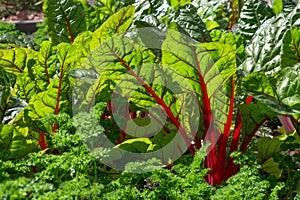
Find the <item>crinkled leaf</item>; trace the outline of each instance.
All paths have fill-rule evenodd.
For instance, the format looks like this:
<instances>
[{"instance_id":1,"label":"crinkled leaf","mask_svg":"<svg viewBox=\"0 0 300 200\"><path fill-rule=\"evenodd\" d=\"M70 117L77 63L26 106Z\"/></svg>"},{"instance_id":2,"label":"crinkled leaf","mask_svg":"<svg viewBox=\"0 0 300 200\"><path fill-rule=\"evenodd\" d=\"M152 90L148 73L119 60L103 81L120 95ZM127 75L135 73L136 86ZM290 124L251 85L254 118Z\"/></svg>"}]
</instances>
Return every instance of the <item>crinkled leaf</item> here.
<instances>
[{"instance_id":1,"label":"crinkled leaf","mask_svg":"<svg viewBox=\"0 0 300 200\"><path fill-rule=\"evenodd\" d=\"M81 2L74 0L46 0L43 5L43 9L44 13L45 21L51 41L55 44L59 44L61 42L73 42L77 35L86 30L86 26L84 9Z\"/></svg>"},{"instance_id":2,"label":"crinkled leaf","mask_svg":"<svg viewBox=\"0 0 300 200\"><path fill-rule=\"evenodd\" d=\"M296 114L300 112L300 92L299 71L299 65L295 65L294 67L287 67L280 72L276 77L276 81L270 76L266 76L263 72L253 73L243 78L242 85L242 89L246 91L247 93L266 105L274 111L280 114L285 115L289 115Z\"/></svg>"},{"instance_id":3,"label":"crinkled leaf","mask_svg":"<svg viewBox=\"0 0 300 200\"><path fill-rule=\"evenodd\" d=\"M283 38L285 33L291 26L295 26L300 23L300 21L298 20L300 15L299 8L295 8L293 11L286 16L282 14L276 16L264 22L256 32L250 44L246 48L246 53L249 55L240 67L244 72L250 73L260 71L271 73L275 73L280 67L283 42Z\"/></svg>"},{"instance_id":4,"label":"crinkled leaf","mask_svg":"<svg viewBox=\"0 0 300 200\"><path fill-rule=\"evenodd\" d=\"M255 33L258 28L263 24L263 22L270 18L274 16L275 14L272 9L268 6L267 2L259 0L246 0L242 8L242 9L238 23L239 25L238 32L242 34L248 42L249 42Z\"/></svg>"},{"instance_id":5,"label":"crinkled leaf","mask_svg":"<svg viewBox=\"0 0 300 200\"><path fill-rule=\"evenodd\" d=\"M256 72L258 73L253 73L243 78L242 83L242 88L247 94L252 96L258 100L263 103L274 111L280 114L285 115L289 115L293 113L294 113L292 108L288 105L282 102L282 98L278 95L275 89L275 85L271 80L270 82L269 77L265 76L265 74L261 72Z\"/></svg>"},{"instance_id":6,"label":"crinkled leaf","mask_svg":"<svg viewBox=\"0 0 300 200\"><path fill-rule=\"evenodd\" d=\"M167 0L169 5L176 9L180 7L184 6L191 3L193 1L191 0Z\"/></svg>"}]
</instances>

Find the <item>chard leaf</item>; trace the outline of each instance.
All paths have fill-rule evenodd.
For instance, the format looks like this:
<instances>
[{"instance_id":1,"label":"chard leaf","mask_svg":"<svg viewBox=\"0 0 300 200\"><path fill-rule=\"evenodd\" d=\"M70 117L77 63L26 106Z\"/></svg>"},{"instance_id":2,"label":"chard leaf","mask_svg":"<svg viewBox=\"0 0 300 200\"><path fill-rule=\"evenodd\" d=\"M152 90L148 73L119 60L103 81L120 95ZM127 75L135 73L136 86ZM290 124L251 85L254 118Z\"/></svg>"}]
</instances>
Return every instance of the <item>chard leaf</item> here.
<instances>
[{"instance_id":1,"label":"chard leaf","mask_svg":"<svg viewBox=\"0 0 300 200\"><path fill-rule=\"evenodd\" d=\"M242 89L246 91L247 93L263 103L277 113L283 115L289 115L296 114L300 112L300 99L299 92L300 94L299 72L299 65L295 65L294 67L289 67L282 70L276 77L276 84L271 76L267 76L262 72L253 73L243 78L242 83Z\"/></svg>"},{"instance_id":2,"label":"chard leaf","mask_svg":"<svg viewBox=\"0 0 300 200\"><path fill-rule=\"evenodd\" d=\"M31 77L30 76L27 70L25 72L19 75L18 76L15 85L16 92L19 97L24 100L28 103L30 99L33 95L37 93L37 90L35 80Z\"/></svg>"},{"instance_id":3,"label":"chard leaf","mask_svg":"<svg viewBox=\"0 0 300 200\"><path fill-rule=\"evenodd\" d=\"M56 47L55 47L48 41L41 43L41 48L37 55L37 59L36 57L37 62L33 69L36 81L36 87L37 85L39 91L44 91L50 83L51 80L56 73Z\"/></svg>"},{"instance_id":4,"label":"chard leaf","mask_svg":"<svg viewBox=\"0 0 300 200\"><path fill-rule=\"evenodd\" d=\"M259 154L258 157L262 163L263 163L269 159L269 158L273 157L275 153L279 152L281 150L280 146L283 142L283 140L279 140L281 139L274 137L276 138L270 138L262 137L264 138L260 138L257 143L258 147Z\"/></svg>"},{"instance_id":5,"label":"chard leaf","mask_svg":"<svg viewBox=\"0 0 300 200\"><path fill-rule=\"evenodd\" d=\"M268 6L267 2L259 0L246 0L242 8L240 16L238 23L239 24L238 31L238 32L242 34L246 40L247 41L249 42L255 33L258 28L263 24L263 22L272 17L276 15L275 14L272 9Z\"/></svg>"},{"instance_id":6,"label":"chard leaf","mask_svg":"<svg viewBox=\"0 0 300 200\"><path fill-rule=\"evenodd\" d=\"M275 14L277 15L283 11L283 1L281 0L274 0L273 3L272 8Z\"/></svg>"},{"instance_id":7,"label":"chard leaf","mask_svg":"<svg viewBox=\"0 0 300 200\"><path fill-rule=\"evenodd\" d=\"M238 106L242 122L241 132L240 139L242 145L249 143L252 138L257 131L264 123L267 119L275 116L276 114L270 109L263 104L261 103L256 103L254 104L242 104ZM241 151L246 151L247 146L242 146L240 147Z\"/></svg>"},{"instance_id":8,"label":"chard leaf","mask_svg":"<svg viewBox=\"0 0 300 200\"><path fill-rule=\"evenodd\" d=\"M174 8L175 9L177 9L191 3L193 1L191 0L167 0L168 4Z\"/></svg>"},{"instance_id":9,"label":"chard leaf","mask_svg":"<svg viewBox=\"0 0 300 200\"><path fill-rule=\"evenodd\" d=\"M18 113L22 111L23 109L27 104L22 100L12 96L11 94L11 90L9 87L5 87L5 86L0 88L0 120L1 124L7 124L11 122L18 114Z\"/></svg>"},{"instance_id":10,"label":"chard leaf","mask_svg":"<svg viewBox=\"0 0 300 200\"><path fill-rule=\"evenodd\" d=\"M14 48L16 49L6 50L0 50L0 65L6 72L11 73L17 75L24 72L25 68L28 66L32 66L32 65L34 61L35 52L31 50L23 48Z\"/></svg>"},{"instance_id":11,"label":"chard leaf","mask_svg":"<svg viewBox=\"0 0 300 200\"><path fill-rule=\"evenodd\" d=\"M58 74L49 80L50 82L46 90L38 93L34 95L30 98L28 106L25 109L17 118L15 123L20 126L24 123L32 121L37 120L48 114L57 114L62 111L70 114L70 104L69 99L70 87L70 83L69 79L67 75L68 71L73 67L74 60L76 60L76 55L74 57L75 47L70 44L62 43L57 46L57 57L59 65Z\"/></svg>"},{"instance_id":12,"label":"chard leaf","mask_svg":"<svg viewBox=\"0 0 300 200\"><path fill-rule=\"evenodd\" d=\"M264 22L254 35L252 41L246 48L246 53L249 55L240 67L244 72L249 73L255 72L262 71L269 73L274 73L282 68L281 65L283 38L286 31L291 27L296 26L300 23L299 19L299 8L295 8L292 12L287 15L280 14Z\"/></svg>"},{"instance_id":13,"label":"chard leaf","mask_svg":"<svg viewBox=\"0 0 300 200\"><path fill-rule=\"evenodd\" d=\"M6 46L21 47L27 48L35 50L38 50L38 46L28 37L23 35L11 34L7 33L9 34L0 34L0 45L1 43L0 48L2 48L1 46ZM5 44L7 45L4 45Z\"/></svg>"},{"instance_id":14,"label":"chard leaf","mask_svg":"<svg viewBox=\"0 0 300 200\"><path fill-rule=\"evenodd\" d=\"M211 41L209 33L206 29L206 25L204 24L202 20L197 14L197 8L190 4L180 8L175 14L174 18L172 21L179 25L181 29L177 29L180 31L182 30L182 33L189 35L189 36L197 41L202 42L207 42Z\"/></svg>"},{"instance_id":15,"label":"chard leaf","mask_svg":"<svg viewBox=\"0 0 300 200\"><path fill-rule=\"evenodd\" d=\"M134 15L135 9L135 7L131 6L120 9L117 13L116 13L111 16L102 24L100 28L97 29L94 33L91 43L91 50L98 46L106 39L113 36L118 33L124 33L130 26Z\"/></svg>"},{"instance_id":16,"label":"chard leaf","mask_svg":"<svg viewBox=\"0 0 300 200\"><path fill-rule=\"evenodd\" d=\"M30 152L35 148L33 143L27 135L28 135L28 128L23 131L24 132L19 132L14 126L10 125L1 125L0 123L0 158L4 160L20 158Z\"/></svg>"},{"instance_id":17,"label":"chard leaf","mask_svg":"<svg viewBox=\"0 0 300 200\"><path fill-rule=\"evenodd\" d=\"M300 63L300 28L294 27L286 32L284 36L282 44L281 57L281 66L282 68L290 66L294 66L295 64Z\"/></svg>"},{"instance_id":18,"label":"chard leaf","mask_svg":"<svg viewBox=\"0 0 300 200\"><path fill-rule=\"evenodd\" d=\"M212 30L210 33L213 42L214 41L218 41L229 45L235 50L236 54L237 65L238 67L245 58L245 49L243 39L241 35L238 35L228 31L216 30Z\"/></svg>"},{"instance_id":19,"label":"chard leaf","mask_svg":"<svg viewBox=\"0 0 300 200\"><path fill-rule=\"evenodd\" d=\"M279 178L281 176L282 172L283 171L279 169L279 163L275 162L273 158L270 158L268 159L262 163L261 168L263 170L270 174L276 176L274 177Z\"/></svg>"},{"instance_id":20,"label":"chard leaf","mask_svg":"<svg viewBox=\"0 0 300 200\"><path fill-rule=\"evenodd\" d=\"M168 66L178 74L178 76L174 77L174 81L181 82L180 77L186 79L193 89L201 102L204 118L209 117L205 121L205 128L207 132L211 122L210 115L217 116L214 122L219 132L222 132L228 116L230 95L227 92L227 88L223 88L228 79L234 74L236 69L235 56L234 52L229 45L216 42L206 43L194 45L185 41L177 32L171 32L172 34L167 35L167 38L163 45L163 57L162 61L163 65Z\"/></svg>"},{"instance_id":21,"label":"chard leaf","mask_svg":"<svg viewBox=\"0 0 300 200\"><path fill-rule=\"evenodd\" d=\"M61 42L73 42L77 35L86 30L86 26L84 9L80 1L74 0L46 0L43 5L43 9L44 13L45 21L51 41L55 44L59 44Z\"/></svg>"}]
</instances>

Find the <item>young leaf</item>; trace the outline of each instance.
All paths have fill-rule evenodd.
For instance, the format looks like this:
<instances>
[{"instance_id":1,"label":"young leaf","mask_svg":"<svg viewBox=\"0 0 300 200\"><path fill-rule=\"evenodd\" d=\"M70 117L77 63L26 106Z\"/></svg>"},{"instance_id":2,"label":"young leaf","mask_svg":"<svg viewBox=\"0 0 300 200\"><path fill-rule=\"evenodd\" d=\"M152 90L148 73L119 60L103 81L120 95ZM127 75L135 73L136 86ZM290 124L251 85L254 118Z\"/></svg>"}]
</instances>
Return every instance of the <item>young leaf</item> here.
<instances>
[{"instance_id":1,"label":"young leaf","mask_svg":"<svg viewBox=\"0 0 300 200\"><path fill-rule=\"evenodd\" d=\"M193 1L191 0L182 0L184 1L180 0L167 0L169 5L173 7L175 9L177 9L181 7L191 3Z\"/></svg>"}]
</instances>

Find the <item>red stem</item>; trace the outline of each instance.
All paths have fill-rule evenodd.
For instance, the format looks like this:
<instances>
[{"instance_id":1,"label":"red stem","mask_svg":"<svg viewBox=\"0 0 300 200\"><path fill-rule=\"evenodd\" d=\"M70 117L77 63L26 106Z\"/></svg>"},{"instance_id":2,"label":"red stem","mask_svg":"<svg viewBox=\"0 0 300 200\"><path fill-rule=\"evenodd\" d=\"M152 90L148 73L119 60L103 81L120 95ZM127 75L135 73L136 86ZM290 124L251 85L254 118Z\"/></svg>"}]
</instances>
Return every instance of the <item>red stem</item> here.
<instances>
[{"instance_id":1,"label":"red stem","mask_svg":"<svg viewBox=\"0 0 300 200\"><path fill-rule=\"evenodd\" d=\"M71 27L68 19L67 18L67 17L61 4L59 3L61 2L57 2L60 4L61 10L67 26L68 33L70 38L69 38L72 44L74 42L73 33L71 31Z\"/></svg>"},{"instance_id":2,"label":"red stem","mask_svg":"<svg viewBox=\"0 0 300 200\"><path fill-rule=\"evenodd\" d=\"M226 166L226 149L228 145L228 141L230 136L230 129L232 122L233 115L234 101L234 79L232 76L230 80L231 82L231 92L229 110L229 114L224 129L224 134L223 132L221 143L219 147L218 145L218 155L217 170L216 174L217 177L216 184L221 184L221 183L225 178L226 170L224 170L224 166Z\"/></svg>"},{"instance_id":3,"label":"red stem","mask_svg":"<svg viewBox=\"0 0 300 200\"><path fill-rule=\"evenodd\" d=\"M47 148L46 140L45 142L45 137L43 133L39 132L40 138L39 145L43 151L44 150Z\"/></svg>"}]
</instances>

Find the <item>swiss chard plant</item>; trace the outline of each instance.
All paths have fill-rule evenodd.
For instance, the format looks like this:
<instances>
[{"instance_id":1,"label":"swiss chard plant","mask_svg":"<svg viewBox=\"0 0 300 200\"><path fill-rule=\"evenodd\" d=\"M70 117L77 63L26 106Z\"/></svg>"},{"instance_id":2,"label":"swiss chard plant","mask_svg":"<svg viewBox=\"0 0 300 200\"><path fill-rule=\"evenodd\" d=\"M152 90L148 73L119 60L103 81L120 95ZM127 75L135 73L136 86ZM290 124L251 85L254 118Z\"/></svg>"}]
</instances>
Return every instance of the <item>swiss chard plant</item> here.
<instances>
[{"instance_id":1,"label":"swiss chard plant","mask_svg":"<svg viewBox=\"0 0 300 200\"><path fill-rule=\"evenodd\" d=\"M228 1L223 5L214 1L207 1L207 7L202 6L202 1L140 1L124 3L120 1L95 1L95 5L88 4L84 1L72 0L45 0L43 8L50 41L44 41L35 48L8 42L0 47L0 73L2 73L0 98L1 118L0 149L8 153L1 154L1 159L14 159L37 149L46 150L51 137L60 128L57 122L44 120L50 115L58 115L63 113L75 118L76 128L84 135L97 130L87 129L93 122L86 113L95 113L96 122L101 125L104 129L91 135L86 144L94 150L106 147L103 137L109 138L108 152L99 154L100 161L106 164L120 164L130 153L156 155L162 160L162 165L172 165L174 154L181 155L190 152L192 155L206 143L210 143L204 163L210 170L206 178L207 182L212 185L221 184L239 171L240 166L234 163L234 158L229 155L236 151L246 152L250 143L259 129L268 120L278 116L292 128L285 131L292 130L299 134L300 115L299 66L300 59L299 50L299 8L291 2L285 3L280 7L277 3L270 7L266 2L258 0L247 0L243 6L239 1ZM272 157L272 152L263 154L263 163ZM259 143L262 149L268 148L272 143ZM50 153L62 153L60 149L56 150ZM157 127L150 127L154 121ZM131 129L132 125L141 128ZM118 115L119 111L125 115Z\"/></svg>"}]
</instances>

